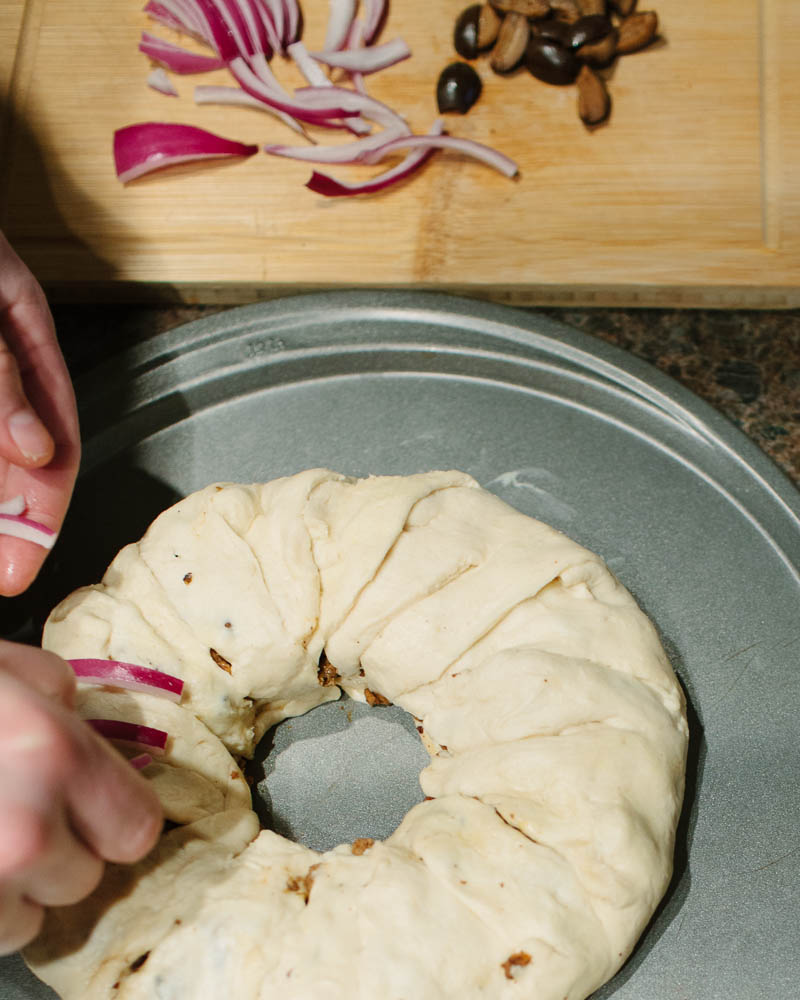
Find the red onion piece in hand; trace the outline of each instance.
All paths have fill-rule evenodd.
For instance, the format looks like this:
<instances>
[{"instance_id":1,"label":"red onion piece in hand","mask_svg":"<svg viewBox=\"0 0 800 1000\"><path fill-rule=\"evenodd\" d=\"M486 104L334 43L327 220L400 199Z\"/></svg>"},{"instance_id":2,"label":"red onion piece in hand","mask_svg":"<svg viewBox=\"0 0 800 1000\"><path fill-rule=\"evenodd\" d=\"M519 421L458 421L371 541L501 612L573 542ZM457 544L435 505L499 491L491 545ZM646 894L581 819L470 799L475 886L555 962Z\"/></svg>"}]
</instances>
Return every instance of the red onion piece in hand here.
<instances>
[{"instance_id":1,"label":"red onion piece in hand","mask_svg":"<svg viewBox=\"0 0 800 1000\"><path fill-rule=\"evenodd\" d=\"M121 742L146 749L149 753L160 753L164 751L168 735L165 731L142 725L123 721L106 719L86 719L87 724L107 739Z\"/></svg>"},{"instance_id":2,"label":"red onion piece in hand","mask_svg":"<svg viewBox=\"0 0 800 1000\"><path fill-rule=\"evenodd\" d=\"M0 535L8 535L30 541L47 549L53 548L57 537L57 533L44 525L19 514L0 513Z\"/></svg>"},{"instance_id":3,"label":"red onion piece in hand","mask_svg":"<svg viewBox=\"0 0 800 1000\"><path fill-rule=\"evenodd\" d=\"M142 692L166 698L174 702L179 702L185 684L180 678L155 669L121 661L95 658L67 660L79 680Z\"/></svg>"},{"instance_id":4,"label":"red onion piece in hand","mask_svg":"<svg viewBox=\"0 0 800 1000\"><path fill-rule=\"evenodd\" d=\"M7 514L15 516L23 514L26 509L26 501L21 494L0 503L0 514Z\"/></svg>"},{"instance_id":5,"label":"red onion piece in hand","mask_svg":"<svg viewBox=\"0 0 800 1000\"><path fill-rule=\"evenodd\" d=\"M129 763L137 770L142 770L154 761L150 753L141 753L129 759Z\"/></svg>"}]
</instances>

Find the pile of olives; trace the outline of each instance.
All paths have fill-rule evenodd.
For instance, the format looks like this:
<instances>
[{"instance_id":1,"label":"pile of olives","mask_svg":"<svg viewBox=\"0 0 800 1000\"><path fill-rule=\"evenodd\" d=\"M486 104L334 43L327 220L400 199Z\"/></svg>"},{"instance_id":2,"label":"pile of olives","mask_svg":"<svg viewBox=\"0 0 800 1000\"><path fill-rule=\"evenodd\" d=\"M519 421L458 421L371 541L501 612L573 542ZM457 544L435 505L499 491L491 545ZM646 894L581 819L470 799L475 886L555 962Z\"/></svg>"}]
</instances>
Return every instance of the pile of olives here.
<instances>
[{"instance_id":1,"label":"pile of olives","mask_svg":"<svg viewBox=\"0 0 800 1000\"><path fill-rule=\"evenodd\" d=\"M636 11L636 0L493 0L468 6L457 18L453 38L456 51L464 60L474 60L486 53L493 72L507 75L524 67L536 78L553 85L577 84L579 117L588 126L598 125L609 117L611 101L602 71L620 55L636 51L650 44L658 36L658 18L654 11ZM482 89L481 80L474 68L465 62L454 62L441 73L437 87L437 100L440 111L466 113L479 97Z\"/></svg>"}]
</instances>

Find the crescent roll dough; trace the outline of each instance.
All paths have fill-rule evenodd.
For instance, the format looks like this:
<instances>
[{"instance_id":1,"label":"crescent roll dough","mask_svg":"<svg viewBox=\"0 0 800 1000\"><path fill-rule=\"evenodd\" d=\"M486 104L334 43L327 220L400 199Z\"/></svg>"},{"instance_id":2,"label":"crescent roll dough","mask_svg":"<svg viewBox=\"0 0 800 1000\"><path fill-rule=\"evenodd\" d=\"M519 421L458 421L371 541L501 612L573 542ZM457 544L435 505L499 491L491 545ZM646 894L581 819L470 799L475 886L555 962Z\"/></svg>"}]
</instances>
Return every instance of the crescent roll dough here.
<instances>
[{"instance_id":1,"label":"crescent roll dough","mask_svg":"<svg viewBox=\"0 0 800 1000\"><path fill-rule=\"evenodd\" d=\"M30 967L66 1000L219 1000L582 1000L614 974L628 957L669 883L683 788L688 733L683 694L652 624L598 557L548 526L517 512L458 471L351 479L322 468L263 484L211 484L161 514L140 541L123 548L100 582L68 596L49 616L42 644L63 656L112 658L153 667L182 678L186 686L179 706L146 694L82 687L77 707L84 717L124 719L168 731L166 754L145 770L174 825L149 857L134 867L110 866L97 892L78 905L49 911L42 934L24 953ZM385 841L363 840L318 853L259 827L238 765L272 724L340 696L341 691L369 703L392 701L413 715L432 760L419 777L426 797Z\"/></svg>"}]
</instances>

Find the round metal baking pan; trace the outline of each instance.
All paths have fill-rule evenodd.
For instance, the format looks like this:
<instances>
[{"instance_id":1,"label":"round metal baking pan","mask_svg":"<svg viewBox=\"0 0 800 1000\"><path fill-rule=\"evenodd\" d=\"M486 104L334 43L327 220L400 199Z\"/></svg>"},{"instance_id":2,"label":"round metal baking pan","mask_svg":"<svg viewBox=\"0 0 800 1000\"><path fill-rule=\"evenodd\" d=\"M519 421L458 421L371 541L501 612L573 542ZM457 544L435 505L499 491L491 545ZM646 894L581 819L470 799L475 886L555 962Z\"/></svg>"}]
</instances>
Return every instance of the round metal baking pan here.
<instances>
[{"instance_id":1,"label":"round metal baking pan","mask_svg":"<svg viewBox=\"0 0 800 1000\"><path fill-rule=\"evenodd\" d=\"M447 296L356 292L304 296L232 310L153 338L95 371L77 385L86 445L83 469L67 523L46 572L19 617L45 611L75 586L95 581L120 546L137 538L155 515L177 498L212 481L262 481L321 464L352 475L460 468L524 512L549 522L603 556L657 625L689 698L692 738L686 801L678 839L676 873L670 892L629 963L597 996L619 1000L747 1000L794 995L800 975L798 876L800 813L800 687L797 683L800 592L800 496L774 465L733 426L676 383L623 352L537 315ZM327 758L342 780L327 782L329 818L348 836L347 819L372 778L352 763L363 749L386 744L402 772L359 820L383 836L416 797L407 780L423 759L412 733L396 715L372 716L336 703L295 722L297 733L277 732L263 763L264 781L288 796ZM14 957L0 962L0 999L51 996ZM302 839L307 800L288 804L283 831Z\"/></svg>"}]
</instances>

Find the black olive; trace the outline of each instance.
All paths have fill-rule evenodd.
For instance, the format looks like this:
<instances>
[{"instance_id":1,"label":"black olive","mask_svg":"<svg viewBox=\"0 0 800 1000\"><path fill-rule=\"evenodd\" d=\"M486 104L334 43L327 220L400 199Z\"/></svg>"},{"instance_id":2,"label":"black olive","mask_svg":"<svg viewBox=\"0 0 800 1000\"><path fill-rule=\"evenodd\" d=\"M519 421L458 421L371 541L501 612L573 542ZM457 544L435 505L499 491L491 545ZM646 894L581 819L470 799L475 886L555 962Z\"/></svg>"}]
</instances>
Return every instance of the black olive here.
<instances>
[{"instance_id":1,"label":"black olive","mask_svg":"<svg viewBox=\"0 0 800 1000\"><path fill-rule=\"evenodd\" d=\"M567 44L576 49L585 44L590 44L607 36L612 31L612 24L605 15L588 15L582 17L573 24L568 26L571 37Z\"/></svg>"},{"instance_id":2,"label":"black olive","mask_svg":"<svg viewBox=\"0 0 800 1000\"><path fill-rule=\"evenodd\" d=\"M474 69L466 63L456 62L446 67L440 75L437 85L437 103L440 112L455 112L464 114L474 105L481 93L482 85L480 78Z\"/></svg>"},{"instance_id":3,"label":"black olive","mask_svg":"<svg viewBox=\"0 0 800 1000\"><path fill-rule=\"evenodd\" d=\"M566 48L573 48L573 42L572 25L556 18L547 18L539 20L533 22L531 26L532 33L549 40L554 41Z\"/></svg>"},{"instance_id":4,"label":"black olive","mask_svg":"<svg viewBox=\"0 0 800 1000\"><path fill-rule=\"evenodd\" d=\"M525 64L528 70L539 79L548 83L560 85L572 83L576 77L581 64L574 51L551 40L532 35L527 47L525 57Z\"/></svg>"},{"instance_id":5,"label":"black olive","mask_svg":"<svg viewBox=\"0 0 800 1000\"><path fill-rule=\"evenodd\" d=\"M458 54L467 59L475 59L479 53L478 42L479 24L481 9L481 4L475 4L463 10L456 21L454 32L454 45Z\"/></svg>"}]
</instances>

